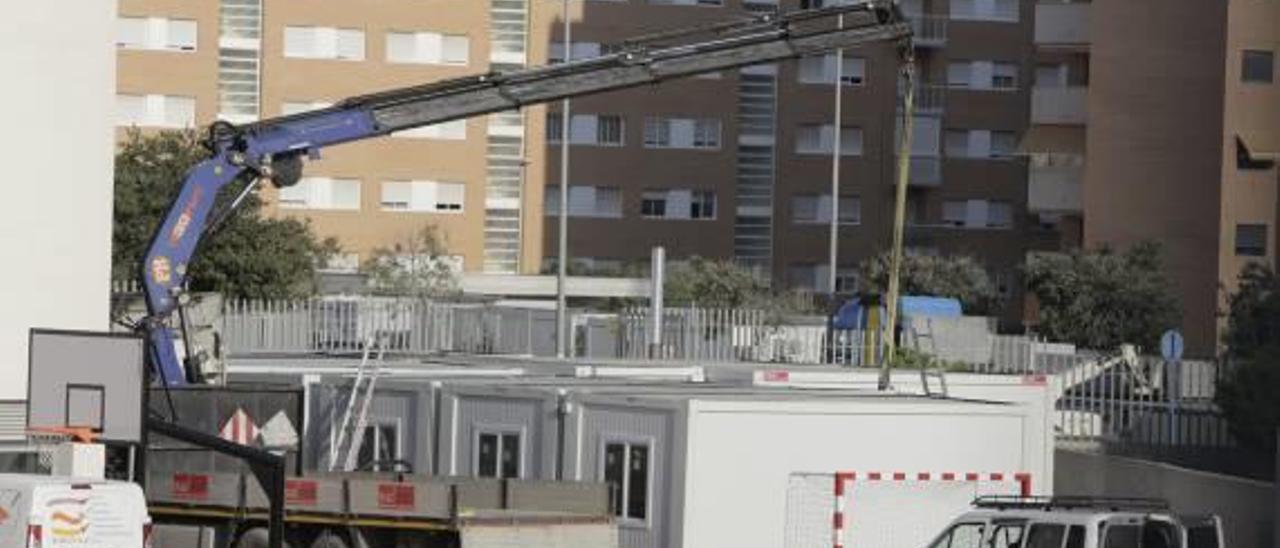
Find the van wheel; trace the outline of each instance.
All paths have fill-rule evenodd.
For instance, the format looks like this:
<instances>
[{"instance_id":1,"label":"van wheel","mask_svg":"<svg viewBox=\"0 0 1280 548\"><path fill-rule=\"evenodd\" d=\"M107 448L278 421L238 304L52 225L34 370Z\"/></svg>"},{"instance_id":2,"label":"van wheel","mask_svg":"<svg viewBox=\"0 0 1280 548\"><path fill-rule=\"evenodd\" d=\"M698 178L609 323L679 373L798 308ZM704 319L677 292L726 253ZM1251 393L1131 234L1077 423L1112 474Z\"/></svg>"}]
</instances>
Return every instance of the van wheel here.
<instances>
[{"instance_id":1,"label":"van wheel","mask_svg":"<svg viewBox=\"0 0 1280 548\"><path fill-rule=\"evenodd\" d=\"M325 530L318 535L314 541L310 544L310 548L349 548L349 545L343 536L331 530Z\"/></svg>"},{"instance_id":2,"label":"van wheel","mask_svg":"<svg viewBox=\"0 0 1280 548\"><path fill-rule=\"evenodd\" d=\"M269 532L267 528L261 527L256 527L243 531L237 538L234 544L234 548L269 548ZM283 543L284 548L290 548L290 544L287 539Z\"/></svg>"}]
</instances>

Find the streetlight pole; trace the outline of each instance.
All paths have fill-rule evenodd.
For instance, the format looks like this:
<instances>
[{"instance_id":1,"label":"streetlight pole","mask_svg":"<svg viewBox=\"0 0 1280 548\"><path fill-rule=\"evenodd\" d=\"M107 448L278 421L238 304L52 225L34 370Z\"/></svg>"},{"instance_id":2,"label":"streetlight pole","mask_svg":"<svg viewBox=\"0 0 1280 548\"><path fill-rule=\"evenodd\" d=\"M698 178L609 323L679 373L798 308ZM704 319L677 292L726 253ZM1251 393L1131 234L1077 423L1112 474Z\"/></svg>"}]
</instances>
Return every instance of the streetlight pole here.
<instances>
[{"instance_id":1,"label":"streetlight pole","mask_svg":"<svg viewBox=\"0 0 1280 548\"><path fill-rule=\"evenodd\" d=\"M560 198L558 220L558 236L556 332L556 354L558 358L566 358L568 345L566 285L568 254L567 249L569 189L568 191L570 132L571 119L570 112L570 100L566 98L562 101L560 174L559 191ZM563 62L568 63L571 59L571 40L569 0L562 0L563 36L562 40Z\"/></svg>"},{"instance_id":2,"label":"streetlight pole","mask_svg":"<svg viewBox=\"0 0 1280 548\"><path fill-rule=\"evenodd\" d=\"M843 68L843 49L835 49L835 66L833 132L832 140L833 146L832 158L830 223L829 228L829 268L827 284L829 294L834 307L837 285L838 237L839 215L839 202L842 135L842 90ZM840 29L844 29L844 15L839 15L837 24Z\"/></svg>"}]
</instances>

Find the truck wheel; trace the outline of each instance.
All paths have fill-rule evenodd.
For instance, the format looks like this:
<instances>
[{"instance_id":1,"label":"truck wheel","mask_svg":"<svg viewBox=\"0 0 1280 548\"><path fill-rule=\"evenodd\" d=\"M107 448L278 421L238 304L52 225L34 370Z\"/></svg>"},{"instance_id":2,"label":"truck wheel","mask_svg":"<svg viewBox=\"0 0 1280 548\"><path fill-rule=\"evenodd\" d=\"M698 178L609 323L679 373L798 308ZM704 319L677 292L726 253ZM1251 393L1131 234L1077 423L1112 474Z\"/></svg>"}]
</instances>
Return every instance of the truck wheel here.
<instances>
[{"instance_id":1,"label":"truck wheel","mask_svg":"<svg viewBox=\"0 0 1280 548\"><path fill-rule=\"evenodd\" d=\"M330 530L325 530L311 543L310 548L349 548L349 545L343 536Z\"/></svg>"},{"instance_id":2,"label":"truck wheel","mask_svg":"<svg viewBox=\"0 0 1280 548\"><path fill-rule=\"evenodd\" d=\"M237 538L234 544L234 548L269 548L269 533L266 527L256 527L243 531ZM284 548L290 548L290 543L286 539L283 543Z\"/></svg>"}]
</instances>

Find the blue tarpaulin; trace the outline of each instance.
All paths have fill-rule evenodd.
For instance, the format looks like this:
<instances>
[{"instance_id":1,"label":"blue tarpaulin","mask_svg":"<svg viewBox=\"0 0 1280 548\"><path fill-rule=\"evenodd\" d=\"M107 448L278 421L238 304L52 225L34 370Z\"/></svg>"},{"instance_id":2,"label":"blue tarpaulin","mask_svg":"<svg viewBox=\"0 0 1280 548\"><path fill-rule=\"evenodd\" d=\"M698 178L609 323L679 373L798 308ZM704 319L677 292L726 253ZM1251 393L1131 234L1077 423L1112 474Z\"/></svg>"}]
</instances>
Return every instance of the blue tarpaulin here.
<instances>
[{"instance_id":1,"label":"blue tarpaulin","mask_svg":"<svg viewBox=\"0 0 1280 548\"><path fill-rule=\"evenodd\" d=\"M918 296L902 296L899 301L899 311L902 318L917 316L950 317L959 317L963 315L960 302L953 298ZM865 329L868 321L869 306L865 305L858 299L851 299L841 306L833 319L835 329Z\"/></svg>"}]
</instances>

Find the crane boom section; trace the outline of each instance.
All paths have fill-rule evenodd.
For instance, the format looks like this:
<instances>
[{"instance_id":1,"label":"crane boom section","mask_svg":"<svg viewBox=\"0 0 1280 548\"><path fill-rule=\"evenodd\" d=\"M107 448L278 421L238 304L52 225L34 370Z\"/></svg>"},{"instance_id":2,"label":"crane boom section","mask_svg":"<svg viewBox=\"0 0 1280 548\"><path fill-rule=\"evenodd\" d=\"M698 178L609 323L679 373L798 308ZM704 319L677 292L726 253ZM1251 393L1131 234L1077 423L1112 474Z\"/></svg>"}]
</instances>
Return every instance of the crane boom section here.
<instances>
[{"instance_id":1,"label":"crane boom section","mask_svg":"<svg viewBox=\"0 0 1280 548\"><path fill-rule=\"evenodd\" d=\"M485 74L349 98L331 107L237 126L218 121L210 128L209 146L214 156L192 168L152 241L141 267L148 316L141 325L152 344L151 358L167 384L184 384L186 375L173 346L173 335L164 323L178 305L197 246L215 221L210 218L216 196L226 187L243 180L246 194L258 178L269 178L280 186L293 185L301 174L303 156L316 157L323 148L423 126L568 98L657 83L671 79L824 53L876 42L909 41L912 31L894 2L887 0L872 0L862 3L758 17L685 31L671 32L625 43L618 51L601 57L506 73Z\"/></svg>"}]
</instances>

